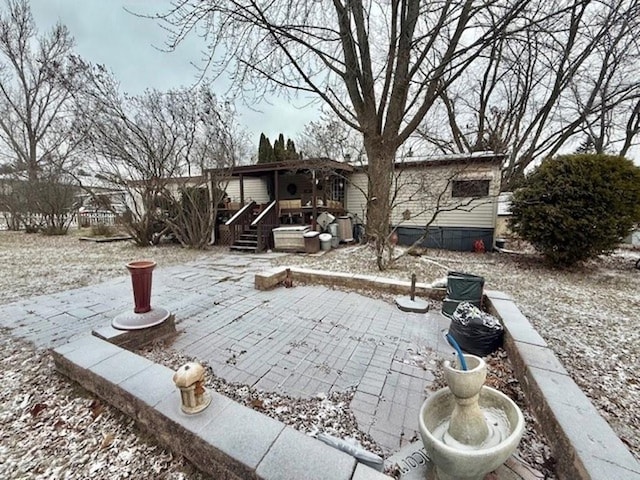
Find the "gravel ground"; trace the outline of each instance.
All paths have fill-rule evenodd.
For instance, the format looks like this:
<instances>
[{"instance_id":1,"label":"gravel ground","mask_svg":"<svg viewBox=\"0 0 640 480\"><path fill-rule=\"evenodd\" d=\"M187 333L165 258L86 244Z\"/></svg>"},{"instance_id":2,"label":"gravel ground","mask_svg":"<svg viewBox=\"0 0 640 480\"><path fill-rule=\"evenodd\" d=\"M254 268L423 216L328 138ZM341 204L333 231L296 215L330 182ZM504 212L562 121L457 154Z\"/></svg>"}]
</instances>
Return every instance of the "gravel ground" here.
<instances>
[{"instance_id":1,"label":"gravel ground","mask_svg":"<svg viewBox=\"0 0 640 480\"><path fill-rule=\"evenodd\" d=\"M98 243L89 241L79 241L80 236L89 234L88 231L71 230L68 236L47 237L36 234L25 234L21 232L0 231L0 305L38 294L49 294L102 282L108 279L127 274L125 263L145 257L151 257L164 267L196 260L209 253L180 248L176 245L164 245L142 249L131 242Z\"/></svg>"},{"instance_id":2,"label":"gravel ground","mask_svg":"<svg viewBox=\"0 0 640 480\"><path fill-rule=\"evenodd\" d=\"M415 272L419 281L429 282L446 275L447 270L460 270L485 276L486 287L510 293L558 355L572 375L634 454L639 457L640 431L638 405L638 375L631 367L638 364L639 342L637 329L630 323L640 304L640 272L632 267L640 252L621 251L571 271L557 271L546 268L536 255L472 254L429 250L418 256L407 256L386 272L386 276L405 279ZM71 386L54 371L47 355L1 332L2 384L12 386L0 394L0 478L145 478L144 472L154 472L154 478L199 479L203 477L181 458L175 457L144 436L131 421L81 390ZM47 237L0 231L0 304L37 294L46 294L103 281L127 273L123 265L130 260L145 257L153 258L162 267L191 261L222 251L216 248L206 252L186 250L170 245L141 249L127 242L110 243L78 242L76 231L72 237ZM295 419L309 411L320 416L304 419L311 432L321 417L348 426L353 419L343 407L348 397L314 399L309 405L291 408L291 399L266 399L222 383L215 387L255 408ZM320 257L289 256L277 262L335 271L376 273L372 252L365 246L338 249ZM528 438L527 460L545 471L546 448L536 437ZM162 348L145 353L166 365L182 360L174 355L161 354ZM375 452L375 445L365 436L360 436L359 441ZM505 358L493 365L507 365ZM506 380L503 386L510 389L511 380ZM27 394L20 385L30 385Z\"/></svg>"},{"instance_id":3,"label":"gravel ground","mask_svg":"<svg viewBox=\"0 0 640 480\"><path fill-rule=\"evenodd\" d=\"M50 355L43 351L35 351L31 345L14 339L0 329L0 377L3 387L0 391L0 478L20 480L29 479L141 479L204 480L208 477L199 473L184 459L163 448L137 428L132 420L115 409L102 403L95 397L56 372Z\"/></svg>"}]
</instances>

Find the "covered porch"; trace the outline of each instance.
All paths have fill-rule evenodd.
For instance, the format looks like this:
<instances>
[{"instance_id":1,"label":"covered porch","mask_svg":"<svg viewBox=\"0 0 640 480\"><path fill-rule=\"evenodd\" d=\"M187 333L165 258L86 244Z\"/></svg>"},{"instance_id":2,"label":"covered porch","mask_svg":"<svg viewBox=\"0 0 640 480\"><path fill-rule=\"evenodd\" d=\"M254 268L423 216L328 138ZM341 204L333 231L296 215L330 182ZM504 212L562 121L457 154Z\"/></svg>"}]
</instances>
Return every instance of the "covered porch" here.
<instances>
[{"instance_id":1,"label":"covered porch","mask_svg":"<svg viewBox=\"0 0 640 480\"><path fill-rule=\"evenodd\" d=\"M307 159L273 163L239 166L225 172L213 169L208 172L212 182L216 176L227 173L228 178L225 200L218 210L218 218L216 224L216 244L229 245L239 250L263 251L274 247L272 230L281 226L308 225L315 229L318 216L325 211L335 216L345 215L345 197L347 177L354 169L351 165L324 158Z\"/></svg>"}]
</instances>

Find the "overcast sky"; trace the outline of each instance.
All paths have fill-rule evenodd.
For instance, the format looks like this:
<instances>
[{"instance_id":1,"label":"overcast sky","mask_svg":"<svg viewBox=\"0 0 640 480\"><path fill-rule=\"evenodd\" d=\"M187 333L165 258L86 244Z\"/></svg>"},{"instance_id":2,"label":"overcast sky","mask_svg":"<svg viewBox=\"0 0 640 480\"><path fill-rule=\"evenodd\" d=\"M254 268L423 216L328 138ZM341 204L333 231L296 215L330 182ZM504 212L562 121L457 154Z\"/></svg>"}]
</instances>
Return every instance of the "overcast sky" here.
<instances>
[{"instance_id":1,"label":"overcast sky","mask_svg":"<svg viewBox=\"0 0 640 480\"><path fill-rule=\"evenodd\" d=\"M76 41L76 52L87 61L104 65L114 72L124 91L133 94L140 93L146 88L165 90L176 87L192 85L196 81L198 72L191 62L199 63L203 45L198 38L191 38L175 52L167 53L158 50L166 39L166 33L152 20L139 18L128 13L125 9L145 13L160 12L169 5L169 0L30 0L32 12L40 32L47 31L58 21L67 26ZM249 132L251 141L257 146L260 133L264 132L273 141L281 131L287 137L296 139L306 123L318 117L316 110L311 108L301 109L282 99L272 98L270 104L253 106L257 111L235 102L240 115L239 122ZM228 85L218 82L213 88L218 94L224 94Z\"/></svg>"}]
</instances>

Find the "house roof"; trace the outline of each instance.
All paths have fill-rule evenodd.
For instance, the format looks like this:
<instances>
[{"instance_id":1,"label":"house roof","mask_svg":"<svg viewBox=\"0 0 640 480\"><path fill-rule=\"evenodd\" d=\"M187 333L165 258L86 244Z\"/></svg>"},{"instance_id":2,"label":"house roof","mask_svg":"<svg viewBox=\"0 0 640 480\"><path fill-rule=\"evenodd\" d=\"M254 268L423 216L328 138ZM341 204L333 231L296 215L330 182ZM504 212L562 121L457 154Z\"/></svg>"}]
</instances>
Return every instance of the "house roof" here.
<instances>
[{"instance_id":1,"label":"house roof","mask_svg":"<svg viewBox=\"0 0 640 480\"><path fill-rule=\"evenodd\" d=\"M259 176L266 173L277 171L323 170L330 170L346 172L350 172L354 170L353 166L347 163L337 161L326 158L307 158L307 159L249 165L237 166L230 170L225 168L209 169L206 171L213 174L218 173L222 173L233 176L245 175L248 176Z\"/></svg>"},{"instance_id":2,"label":"house roof","mask_svg":"<svg viewBox=\"0 0 640 480\"><path fill-rule=\"evenodd\" d=\"M506 154L499 154L491 152L473 152L471 153L455 154L439 156L414 156L396 160L395 164L396 168L421 168L433 166L472 164L480 164L484 163L500 165L505 160ZM366 169L366 164L355 167L356 170L362 170Z\"/></svg>"}]
</instances>

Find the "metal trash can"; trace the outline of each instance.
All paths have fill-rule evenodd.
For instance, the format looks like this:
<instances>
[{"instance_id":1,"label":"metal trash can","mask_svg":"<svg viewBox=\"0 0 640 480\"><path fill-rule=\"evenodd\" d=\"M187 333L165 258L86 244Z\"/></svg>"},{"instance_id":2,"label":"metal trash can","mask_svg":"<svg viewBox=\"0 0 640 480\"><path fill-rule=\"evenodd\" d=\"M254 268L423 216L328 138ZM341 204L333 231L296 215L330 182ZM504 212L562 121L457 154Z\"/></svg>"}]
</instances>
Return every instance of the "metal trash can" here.
<instances>
[{"instance_id":1,"label":"metal trash can","mask_svg":"<svg viewBox=\"0 0 640 480\"><path fill-rule=\"evenodd\" d=\"M320 238L319 240L320 233L316 231L308 231L303 234L304 239L305 253L317 253L320 249Z\"/></svg>"},{"instance_id":2,"label":"metal trash can","mask_svg":"<svg viewBox=\"0 0 640 480\"><path fill-rule=\"evenodd\" d=\"M324 233L319 235L320 245L321 250L326 251L331 250L332 235L328 233Z\"/></svg>"},{"instance_id":3,"label":"metal trash can","mask_svg":"<svg viewBox=\"0 0 640 480\"><path fill-rule=\"evenodd\" d=\"M331 223L328 227L329 232L332 236L331 243L332 248L337 248L339 245L338 228L338 224L334 222L335 223Z\"/></svg>"},{"instance_id":4,"label":"metal trash can","mask_svg":"<svg viewBox=\"0 0 640 480\"><path fill-rule=\"evenodd\" d=\"M350 217L346 216L342 216L338 218L338 234L340 242L352 242L353 240L352 222Z\"/></svg>"}]
</instances>

